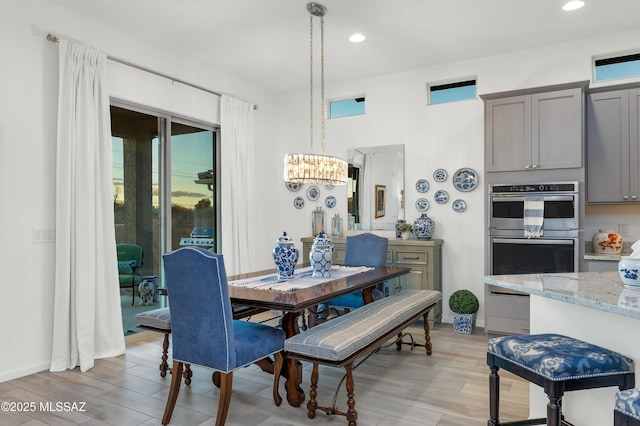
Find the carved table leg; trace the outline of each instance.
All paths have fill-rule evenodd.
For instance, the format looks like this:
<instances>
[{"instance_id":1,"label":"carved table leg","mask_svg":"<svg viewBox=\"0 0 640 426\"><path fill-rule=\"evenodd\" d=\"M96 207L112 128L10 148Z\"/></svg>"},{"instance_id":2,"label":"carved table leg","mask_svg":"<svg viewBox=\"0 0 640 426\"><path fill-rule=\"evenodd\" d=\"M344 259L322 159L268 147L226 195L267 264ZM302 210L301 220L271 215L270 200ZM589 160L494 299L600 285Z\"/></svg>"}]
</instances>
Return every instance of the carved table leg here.
<instances>
[{"instance_id":1,"label":"carved table leg","mask_svg":"<svg viewBox=\"0 0 640 426\"><path fill-rule=\"evenodd\" d=\"M296 407L301 406L305 399L304 391L301 389L300 385L302 382L302 365L300 361L291 359L285 359L285 364L283 372L287 379L285 383L285 387L287 394L287 399L290 405ZM282 321L283 330L285 331L287 338L297 334L299 331L297 318L300 313L294 312L288 312L284 314Z\"/></svg>"}]
</instances>

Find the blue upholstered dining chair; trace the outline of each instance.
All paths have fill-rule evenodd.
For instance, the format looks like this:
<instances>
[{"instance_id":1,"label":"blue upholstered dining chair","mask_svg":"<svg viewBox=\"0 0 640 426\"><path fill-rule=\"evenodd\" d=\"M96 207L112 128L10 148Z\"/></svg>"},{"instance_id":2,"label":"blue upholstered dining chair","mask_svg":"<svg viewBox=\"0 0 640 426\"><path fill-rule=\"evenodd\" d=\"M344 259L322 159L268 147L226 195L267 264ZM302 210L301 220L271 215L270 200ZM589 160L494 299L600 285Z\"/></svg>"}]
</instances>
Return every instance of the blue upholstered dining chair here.
<instances>
[{"instance_id":1,"label":"blue upholstered dining chair","mask_svg":"<svg viewBox=\"0 0 640 426\"><path fill-rule=\"evenodd\" d=\"M384 266L387 262L388 239L369 233L365 233L347 237L346 241L344 266ZM362 290L360 290L349 294L332 299L325 304L317 307L316 313L310 312L308 321L310 327L320 322L328 316L330 311L340 314L363 306ZM385 281L378 284L374 290L373 296L375 301L386 296Z\"/></svg>"},{"instance_id":2,"label":"blue upholstered dining chair","mask_svg":"<svg viewBox=\"0 0 640 426\"><path fill-rule=\"evenodd\" d=\"M163 256L165 279L171 311L173 354L173 364L171 385L162 421L163 426L170 422L181 384L184 363L199 365L213 369L221 374L220 393L216 422L217 426L224 425L229 408L234 371L257 361L273 355L275 360L274 371L280 371L283 365L284 331L264 324L234 320L228 290L223 256L197 247L182 247ZM280 405L282 400L278 392L278 374L274 374L273 395L276 405Z\"/></svg>"}]
</instances>

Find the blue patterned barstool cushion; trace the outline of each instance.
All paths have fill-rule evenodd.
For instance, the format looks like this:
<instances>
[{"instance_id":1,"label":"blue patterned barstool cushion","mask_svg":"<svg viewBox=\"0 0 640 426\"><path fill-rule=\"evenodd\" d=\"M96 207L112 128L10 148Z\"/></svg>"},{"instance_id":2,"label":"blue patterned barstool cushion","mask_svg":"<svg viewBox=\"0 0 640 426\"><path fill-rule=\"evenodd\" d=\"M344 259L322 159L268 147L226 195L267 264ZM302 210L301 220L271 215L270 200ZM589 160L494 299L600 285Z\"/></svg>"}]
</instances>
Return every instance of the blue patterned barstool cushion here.
<instances>
[{"instance_id":1,"label":"blue patterned barstool cushion","mask_svg":"<svg viewBox=\"0 0 640 426\"><path fill-rule=\"evenodd\" d=\"M562 381L589 377L622 375L633 371L633 361L613 351L573 338L556 334L538 334L534 335L504 336L489 339L488 346L488 351L497 356L520 366L548 380L555 381Z\"/></svg>"},{"instance_id":2,"label":"blue patterned barstool cushion","mask_svg":"<svg viewBox=\"0 0 640 426\"><path fill-rule=\"evenodd\" d=\"M631 389L629 390L621 391L616 394L615 406L615 410L620 412L627 416L631 417L637 420L640 420L640 389Z\"/></svg>"}]
</instances>

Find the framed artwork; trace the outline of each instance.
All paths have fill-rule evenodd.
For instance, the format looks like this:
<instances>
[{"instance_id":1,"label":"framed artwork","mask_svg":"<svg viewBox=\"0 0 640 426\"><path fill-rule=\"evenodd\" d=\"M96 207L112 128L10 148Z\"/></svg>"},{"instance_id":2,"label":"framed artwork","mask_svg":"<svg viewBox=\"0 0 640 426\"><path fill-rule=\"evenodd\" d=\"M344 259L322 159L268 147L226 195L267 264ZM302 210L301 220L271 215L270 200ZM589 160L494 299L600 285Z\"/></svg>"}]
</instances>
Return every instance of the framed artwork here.
<instances>
[{"instance_id":1,"label":"framed artwork","mask_svg":"<svg viewBox=\"0 0 640 426\"><path fill-rule=\"evenodd\" d=\"M375 204L376 208L375 213L375 218L385 217L386 193L386 186L380 185L375 185Z\"/></svg>"}]
</instances>

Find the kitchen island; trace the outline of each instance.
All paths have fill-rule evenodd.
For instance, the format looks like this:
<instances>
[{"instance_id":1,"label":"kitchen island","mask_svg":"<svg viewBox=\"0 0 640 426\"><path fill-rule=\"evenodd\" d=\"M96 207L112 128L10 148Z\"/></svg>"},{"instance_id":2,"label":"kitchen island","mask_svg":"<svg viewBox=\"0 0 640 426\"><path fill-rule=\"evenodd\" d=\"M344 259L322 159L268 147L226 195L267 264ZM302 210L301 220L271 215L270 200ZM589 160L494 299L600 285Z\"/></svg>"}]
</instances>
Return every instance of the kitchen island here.
<instances>
[{"instance_id":1,"label":"kitchen island","mask_svg":"<svg viewBox=\"0 0 640 426\"><path fill-rule=\"evenodd\" d=\"M481 277L481 281L488 285L492 285L530 294L530 306L531 334L550 333L563 334L614 350L633 359L636 367L636 386L640 388L640 290L625 288L617 272L584 272L579 273L522 274L518 275L497 275ZM583 391L568 392L563 399L563 411L568 421L578 425L593 426L609 425L613 423L613 410L616 387ZM530 400L530 417L545 417L547 398L542 389L535 385L531 385Z\"/></svg>"}]
</instances>

